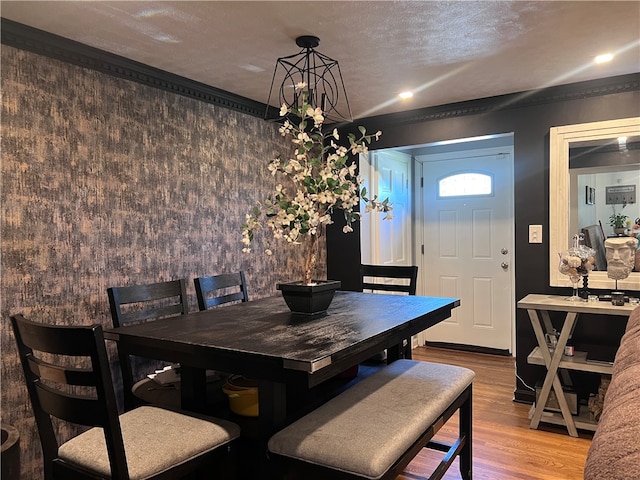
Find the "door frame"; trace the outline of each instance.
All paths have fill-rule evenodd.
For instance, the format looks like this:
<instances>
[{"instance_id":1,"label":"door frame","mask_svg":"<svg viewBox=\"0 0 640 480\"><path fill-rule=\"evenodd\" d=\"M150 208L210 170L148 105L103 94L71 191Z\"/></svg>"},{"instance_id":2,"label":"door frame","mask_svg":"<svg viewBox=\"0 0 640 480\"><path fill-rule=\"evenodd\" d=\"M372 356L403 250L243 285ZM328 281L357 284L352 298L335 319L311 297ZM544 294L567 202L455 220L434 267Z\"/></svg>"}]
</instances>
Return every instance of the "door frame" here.
<instances>
[{"instance_id":1,"label":"door frame","mask_svg":"<svg viewBox=\"0 0 640 480\"><path fill-rule=\"evenodd\" d=\"M516 354L515 297L515 224L514 211L515 205L514 186L515 182L514 173L514 148L512 140L510 145L491 147L467 148L458 148L454 147L449 151L445 152L423 153L420 157L430 156L430 160L419 160L415 155L413 168L414 174L414 203L413 207L414 217L413 222L415 242L414 246L415 258L419 264L419 278L427 273L422 247L425 243L424 232L423 184L423 166L430 161L439 161L458 158L462 155L479 156L495 156L503 154L509 155L511 166L511 190L509 196L509 207L511 219L509 233L508 248L511 253L511 266L509 270L512 294L509 300L511 316L510 324L511 354L514 358ZM424 295L424 277L418 284L418 295ZM468 139L468 142L461 141L455 143L459 145L470 145L474 143L474 139ZM420 334L418 344L424 344Z\"/></svg>"},{"instance_id":2,"label":"door frame","mask_svg":"<svg viewBox=\"0 0 640 480\"><path fill-rule=\"evenodd\" d=\"M379 156L388 153L399 153L407 156L408 175L406 188L408 196L407 203L408 214L406 218L409 238L408 243L407 257L405 265L413 265L416 257L414 248L415 242L415 229L413 223L415 215L413 210L415 206L415 193L413 183L415 158L405 150L396 148L372 150L359 155L359 175L364 181L364 186L368 189L368 197L378 196L381 201L385 196L380 197L378 188L379 164ZM382 215L371 213L362 215L360 219L361 231L360 235L361 247L361 263L380 264L380 238L379 229L382 221Z\"/></svg>"}]
</instances>

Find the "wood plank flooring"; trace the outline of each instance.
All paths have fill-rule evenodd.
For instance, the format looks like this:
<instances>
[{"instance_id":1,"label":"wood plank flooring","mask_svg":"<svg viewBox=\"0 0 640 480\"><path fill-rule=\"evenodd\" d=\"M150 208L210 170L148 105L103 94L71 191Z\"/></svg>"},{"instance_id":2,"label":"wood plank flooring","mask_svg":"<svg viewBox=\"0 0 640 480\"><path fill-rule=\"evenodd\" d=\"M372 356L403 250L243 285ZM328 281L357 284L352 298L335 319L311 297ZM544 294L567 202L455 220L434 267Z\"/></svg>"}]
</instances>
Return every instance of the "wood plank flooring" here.
<instances>
[{"instance_id":1,"label":"wood plank flooring","mask_svg":"<svg viewBox=\"0 0 640 480\"><path fill-rule=\"evenodd\" d=\"M509 357L463 352L430 347L418 347L412 351L414 359L447 363L466 367L475 371L473 410L473 479L478 480L579 480L583 478L583 467L593 433L580 431L580 438L569 437L564 428L547 425L538 430L529 429L528 413L530 406L513 402L513 394L515 383L515 372L514 359ZM441 453L424 450L412 462L397 480L414 480L427 477L440 460ZM457 432L457 416L442 428L436 438L445 441L450 441ZM444 480L461 480L457 459L445 476Z\"/></svg>"}]
</instances>

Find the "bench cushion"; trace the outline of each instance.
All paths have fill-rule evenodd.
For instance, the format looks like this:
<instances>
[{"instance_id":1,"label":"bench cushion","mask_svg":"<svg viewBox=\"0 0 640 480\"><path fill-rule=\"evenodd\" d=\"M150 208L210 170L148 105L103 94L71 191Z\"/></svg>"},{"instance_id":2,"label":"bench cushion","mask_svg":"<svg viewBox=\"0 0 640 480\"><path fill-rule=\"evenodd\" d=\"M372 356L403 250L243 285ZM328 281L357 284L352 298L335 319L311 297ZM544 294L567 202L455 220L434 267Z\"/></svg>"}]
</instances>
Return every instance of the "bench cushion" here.
<instances>
[{"instance_id":1,"label":"bench cushion","mask_svg":"<svg viewBox=\"0 0 640 480\"><path fill-rule=\"evenodd\" d=\"M443 364L410 360L398 360L358 383L331 400L274 435L268 443L269 450L276 454L372 479L380 478L412 445L471 383L475 375L473 371L465 368Z\"/></svg>"}]
</instances>

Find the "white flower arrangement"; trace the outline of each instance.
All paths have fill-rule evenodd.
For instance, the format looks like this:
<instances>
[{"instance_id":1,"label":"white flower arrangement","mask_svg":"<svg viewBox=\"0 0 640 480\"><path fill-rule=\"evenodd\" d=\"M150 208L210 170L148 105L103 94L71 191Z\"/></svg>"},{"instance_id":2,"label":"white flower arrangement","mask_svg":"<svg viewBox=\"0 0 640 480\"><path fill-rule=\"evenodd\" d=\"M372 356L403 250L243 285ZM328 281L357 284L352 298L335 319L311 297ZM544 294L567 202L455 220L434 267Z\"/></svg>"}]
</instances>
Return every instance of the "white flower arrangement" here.
<instances>
[{"instance_id":1,"label":"white flower arrangement","mask_svg":"<svg viewBox=\"0 0 640 480\"><path fill-rule=\"evenodd\" d=\"M367 152L370 141L379 139L381 131L368 136L364 127L359 127L360 137L348 133L349 147L336 144L340 139L336 128L327 139L322 129L324 118L322 110L307 103L306 84L300 83L295 88L301 92L302 103L299 107L290 109L284 104L279 112L281 116L296 115L300 120L297 125L286 119L279 131L284 136L290 136L295 147L292 155L289 159L276 158L269 163L269 170L273 176L280 174L292 189L291 193L281 182L276 185L274 193L255 207L252 212L246 215L246 222L242 228L243 252L250 252L255 231L262 227L262 221L270 229L275 239L283 239L290 243L299 244L305 236L310 241L305 268L305 284L311 283L315 262L315 243L325 225L333 223L331 216L336 209L342 209L346 222L342 231L347 234L353 231L352 225L362 215L354 209L362 199L366 203L365 212L385 212L384 219L391 219L392 208L388 198L380 203L376 197L368 198L363 182L356 174L357 163L348 163L350 153L354 155ZM264 252L270 256L271 249Z\"/></svg>"}]
</instances>

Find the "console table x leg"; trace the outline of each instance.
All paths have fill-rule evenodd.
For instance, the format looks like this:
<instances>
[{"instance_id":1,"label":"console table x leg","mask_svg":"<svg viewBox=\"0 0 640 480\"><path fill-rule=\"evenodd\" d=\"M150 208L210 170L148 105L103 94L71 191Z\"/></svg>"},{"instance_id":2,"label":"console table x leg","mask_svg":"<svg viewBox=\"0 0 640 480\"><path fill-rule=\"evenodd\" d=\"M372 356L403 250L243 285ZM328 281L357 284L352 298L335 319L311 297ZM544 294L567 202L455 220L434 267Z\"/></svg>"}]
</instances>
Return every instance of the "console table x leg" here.
<instances>
[{"instance_id":1,"label":"console table x leg","mask_svg":"<svg viewBox=\"0 0 640 480\"><path fill-rule=\"evenodd\" d=\"M567 312L554 352L550 352L546 342L543 326L548 330L551 325L547 312L527 309L532 325L547 371L543 385L539 395L531 421L530 428L537 429L542 417L551 389L553 388L564 420L569 434L574 437L578 436L574 421L566 400L558 374L558 368L563 355L566 344L575 324L578 314L574 312Z\"/></svg>"}]
</instances>

